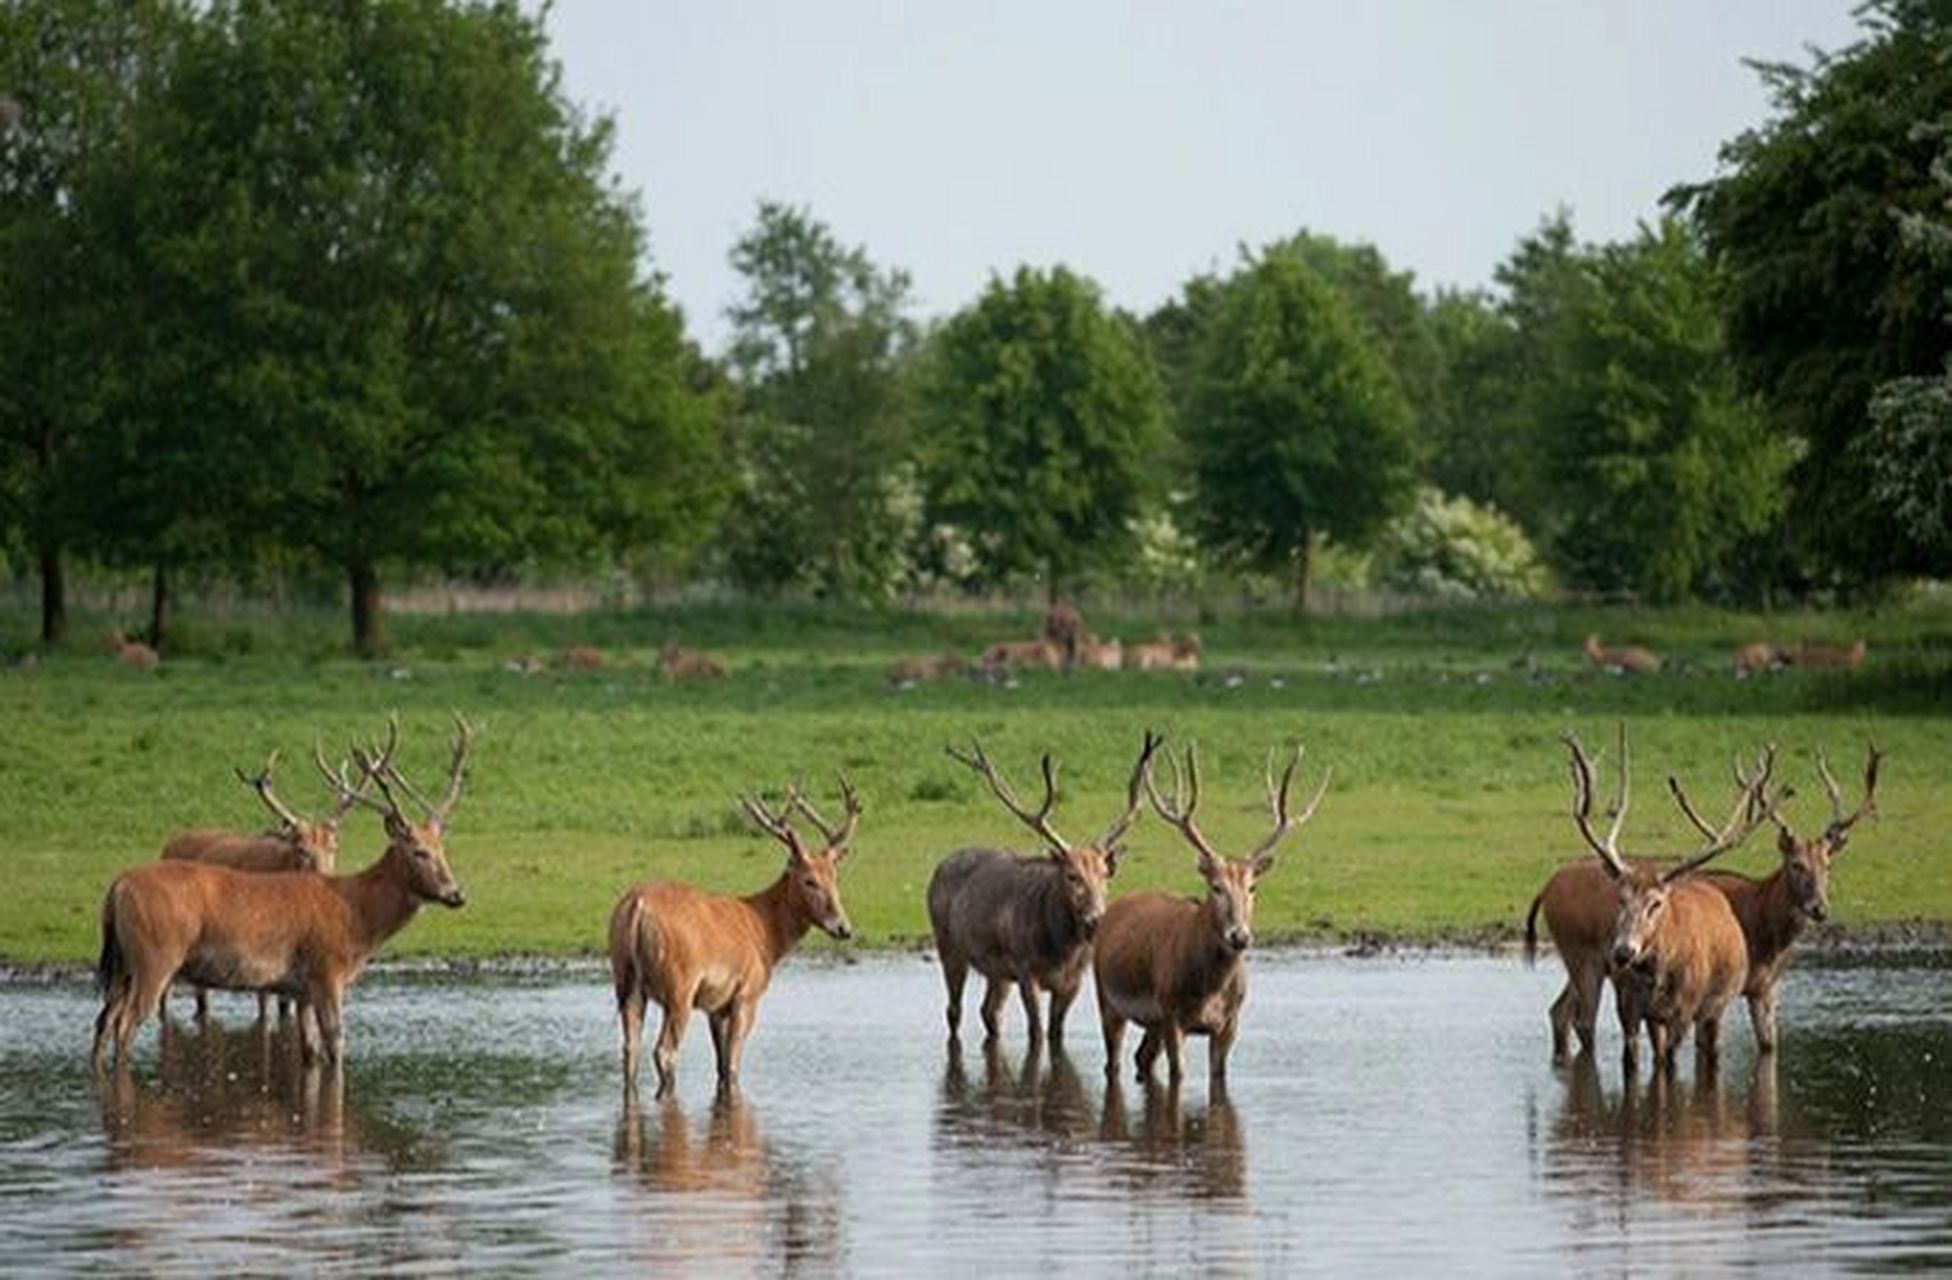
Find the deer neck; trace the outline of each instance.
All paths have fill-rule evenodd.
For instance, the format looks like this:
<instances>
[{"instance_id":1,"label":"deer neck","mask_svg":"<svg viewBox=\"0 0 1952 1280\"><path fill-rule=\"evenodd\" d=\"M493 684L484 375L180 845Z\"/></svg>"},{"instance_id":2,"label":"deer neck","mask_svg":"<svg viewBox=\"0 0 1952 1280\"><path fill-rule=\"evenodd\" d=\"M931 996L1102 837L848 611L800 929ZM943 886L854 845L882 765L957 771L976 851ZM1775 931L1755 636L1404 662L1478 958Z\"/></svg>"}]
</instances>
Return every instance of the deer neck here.
<instances>
[{"instance_id":1,"label":"deer neck","mask_svg":"<svg viewBox=\"0 0 1952 1280\"><path fill-rule=\"evenodd\" d=\"M1780 866L1752 889L1754 902L1750 910L1742 915L1742 922L1751 943L1751 965L1761 967L1771 963L1794 944L1806 925L1805 917L1795 908L1786 874Z\"/></svg>"},{"instance_id":2,"label":"deer neck","mask_svg":"<svg viewBox=\"0 0 1952 1280\"><path fill-rule=\"evenodd\" d=\"M336 878L333 883L351 911L365 955L370 955L413 919L420 906L420 899L411 889L400 856L389 849L378 861L354 875Z\"/></svg>"},{"instance_id":3,"label":"deer neck","mask_svg":"<svg viewBox=\"0 0 1952 1280\"><path fill-rule=\"evenodd\" d=\"M813 923L791 881L790 867L764 890L742 899L759 919L770 966L776 964L796 947Z\"/></svg>"},{"instance_id":4,"label":"deer neck","mask_svg":"<svg viewBox=\"0 0 1952 1280\"><path fill-rule=\"evenodd\" d=\"M1040 921L1045 938L1053 954L1061 956L1085 940L1078 916L1065 891L1061 874L1051 874L1044 878L1038 889L1041 902L1036 918Z\"/></svg>"}]
</instances>

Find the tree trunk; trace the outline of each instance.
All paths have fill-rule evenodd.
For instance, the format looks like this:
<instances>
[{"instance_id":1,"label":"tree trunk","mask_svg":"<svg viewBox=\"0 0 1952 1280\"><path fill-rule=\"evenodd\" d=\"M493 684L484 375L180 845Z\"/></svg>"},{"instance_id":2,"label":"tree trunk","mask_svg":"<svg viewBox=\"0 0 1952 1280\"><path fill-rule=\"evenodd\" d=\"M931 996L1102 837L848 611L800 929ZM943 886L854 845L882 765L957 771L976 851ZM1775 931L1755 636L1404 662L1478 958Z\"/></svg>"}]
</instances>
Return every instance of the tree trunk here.
<instances>
[{"instance_id":1,"label":"tree trunk","mask_svg":"<svg viewBox=\"0 0 1952 1280\"><path fill-rule=\"evenodd\" d=\"M160 653L166 645L172 622L173 600L169 570L165 564L158 562L154 567L152 586L152 599L148 637L148 643Z\"/></svg>"},{"instance_id":2,"label":"tree trunk","mask_svg":"<svg viewBox=\"0 0 1952 1280\"><path fill-rule=\"evenodd\" d=\"M67 617L64 566L60 546L48 544L40 548L40 570L42 586L42 640L45 645L55 645L63 639L67 628Z\"/></svg>"},{"instance_id":3,"label":"tree trunk","mask_svg":"<svg viewBox=\"0 0 1952 1280\"><path fill-rule=\"evenodd\" d=\"M376 569L372 564L363 562L350 565L349 570L354 650L358 656L369 658L379 655L386 647L381 588Z\"/></svg>"},{"instance_id":4,"label":"tree trunk","mask_svg":"<svg viewBox=\"0 0 1952 1280\"><path fill-rule=\"evenodd\" d=\"M1304 536L1297 549L1295 563L1293 610L1298 615L1306 614L1312 569L1312 538Z\"/></svg>"}]
</instances>

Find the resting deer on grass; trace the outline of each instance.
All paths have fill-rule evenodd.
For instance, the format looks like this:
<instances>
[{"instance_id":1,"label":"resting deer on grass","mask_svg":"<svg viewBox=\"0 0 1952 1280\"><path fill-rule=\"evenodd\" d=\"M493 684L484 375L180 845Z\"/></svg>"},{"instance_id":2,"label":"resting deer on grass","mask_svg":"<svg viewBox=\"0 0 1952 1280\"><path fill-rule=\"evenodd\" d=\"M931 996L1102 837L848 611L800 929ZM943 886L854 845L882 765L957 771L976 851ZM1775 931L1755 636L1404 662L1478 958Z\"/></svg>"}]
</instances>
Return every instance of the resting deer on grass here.
<instances>
[{"instance_id":1,"label":"resting deer on grass","mask_svg":"<svg viewBox=\"0 0 1952 1280\"><path fill-rule=\"evenodd\" d=\"M1582 652L1590 663L1607 672L1618 675L1649 675L1658 673L1663 667L1662 659L1651 650L1638 646L1605 647L1597 634L1589 634L1583 642Z\"/></svg>"},{"instance_id":2,"label":"resting deer on grass","mask_svg":"<svg viewBox=\"0 0 1952 1280\"><path fill-rule=\"evenodd\" d=\"M383 803L361 793L360 803L381 811L389 841L381 858L357 874L331 877L302 872L252 873L192 862L162 860L125 872L110 885L101 910L102 943L96 974L106 999L96 1025L92 1058L97 1072L104 1068L111 1043L116 1061L126 1068L140 1023L157 1013L163 992L175 977L206 987L273 992L297 998L312 1009L320 1043L306 1039L307 1057L321 1051L332 1064L344 1059L343 995L381 945L410 922L425 901L459 909L466 899L449 866L444 843L449 815L461 794L473 730L457 716L447 794L431 804L398 772L389 749L374 756L355 748L357 767L381 789ZM400 805L403 794L425 809L425 821L411 821Z\"/></svg>"},{"instance_id":3,"label":"resting deer on grass","mask_svg":"<svg viewBox=\"0 0 1952 1280\"><path fill-rule=\"evenodd\" d=\"M320 821L307 820L281 801L273 791L272 776L279 756L274 750L261 771L253 777L238 770L237 777L252 789L280 823L271 833L251 834L224 829L200 828L179 833L165 845L161 858L227 867L244 872L305 872L330 875L336 870L340 825L372 783L370 777L361 777L354 790L347 785L344 769L335 772L315 748L314 763L336 796L332 810ZM208 1018L208 990L200 985L195 990L196 1016L201 1021ZM268 993L258 992L259 1019L266 1017ZM280 1017L289 1013L289 999L280 997Z\"/></svg>"},{"instance_id":4,"label":"resting deer on grass","mask_svg":"<svg viewBox=\"0 0 1952 1280\"><path fill-rule=\"evenodd\" d=\"M1782 660L1789 666L1825 669L1854 670L1861 667L1867 654L1866 642L1860 638L1848 647L1804 642L1782 651Z\"/></svg>"},{"instance_id":5,"label":"resting deer on grass","mask_svg":"<svg viewBox=\"0 0 1952 1280\"><path fill-rule=\"evenodd\" d=\"M841 784L845 815L839 828L830 827L796 788L788 788L784 805L774 813L755 798L741 797L740 803L757 826L786 846L787 864L766 889L743 897L714 894L672 881L650 881L627 890L612 911L609 926L609 954L622 1030L622 1067L626 1088L635 1087L646 1004L654 999L663 1015L653 1054L660 1097L674 1089L677 1052L693 1008L706 1014L716 1054L720 1090L735 1089L744 1045L773 972L812 926L842 941L853 935L841 898L838 873L858 826L862 808L857 791L843 778ZM789 819L795 811L818 829L826 844L817 852L810 851Z\"/></svg>"},{"instance_id":6,"label":"resting deer on grass","mask_svg":"<svg viewBox=\"0 0 1952 1280\"><path fill-rule=\"evenodd\" d=\"M1217 852L1195 823L1200 781L1195 748L1188 746L1184 774L1175 760L1173 801L1164 801L1146 770L1145 788L1154 810L1194 848L1208 893L1203 902L1153 890L1127 895L1110 904L1095 942L1093 964L1106 1053L1106 1075L1115 1079L1126 1022L1136 1022L1145 1030L1136 1058L1138 1080L1150 1082L1158 1053L1165 1053L1170 1084L1177 1086L1182 1078L1182 1044L1187 1035L1209 1036L1209 1086L1224 1085L1228 1053L1236 1037L1247 984L1244 956L1251 943L1255 887L1274 864L1274 848L1311 819L1326 793L1328 774L1299 815L1289 812L1290 790L1304 753L1299 746L1276 788L1271 752L1264 780L1274 824L1271 832L1246 856L1230 859Z\"/></svg>"},{"instance_id":7,"label":"resting deer on grass","mask_svg":"<svg viewBox=\"0 0 1952 1280\"><path fill-rule=\"evenodd\" d=\"M105 640L106 645L120 663L138 670L152 670L160 664L161 658L157 650L147 643L129 638L120 630L113 630L107 633Z\"/></svg>"},{"instance_id":8,"label":"resting deer on grass","mask_svg":"<svg viewBox=\"0 0 1952 1280\"><path fill-rule=\"evenodd\" d=\"M1787 786L1768 796L1774 750L1766 748L1753 775L1738 775L1741 784L1730 818L1718 829L1703 824L1674 777L1668 782L1675 799L1708 841L1685 860L1665 865L1623 858L1617 846L1628 805L1628 759L1624 724L1620 738L1619 787L1609 813L1612 823L1603 841L1592 827L1594 769L1574 734L1566 734L1574 786L1573 815L1576 827L1616 888L1609 943L1600 968L1589 950L1572 949L1564 954L1578 990L1578 1008L1590 1018L1601 978L1611 976L1626 1037L1622 1058L1631 1070L1637 1061L1637 1025L1646 1020L1658 1070L1671 1070L1680 1045L1692 1027L1702 1060L1712 1062L1718 1053L1720 1020L1728 1002L1741 992L1747 979L1747 943L1728 898L1695 871L1745 840L1789 794ZM1555 1050L1563 1047L1566 995L1553 1008ZM1581 1034L1590 1046L1590 1022ZM1548 901L1548 925L1554 922Z\"/></svg>"},{"instance_id":9,"label":"resting deer on grass","mask_svg":"<svg viewBox=\"0 0 1952 1280\"><path fill-rule=\"evenodd\" d=\"M1000 802L1045 842L1047 854L1020 857L992 848L967 848L951 854L936 867L927 890L928 910L947 989L947 1024L952 1040L959 1034L963 990L971 967L988 981L980 1012L988 1040L998 1037L1000 1009L1012 985L1018 990L1033 1042L1045 1034L1038 1004L1039 990L1049 990L1049 1034L1053 1043L1061 1042L1064 1018L1082 983L1093 937L1105 912L1105 885L1117 869L1124 837L1141 814L1143 775L1161 739L1147 732L1128 784L1126 808L1096 842L1076 846L1056 831L1050 817L1057 795L1056 766L1048 752L1042 759L1045 798L1036 812L1027 811L977 743L969 754L950 748L947 753L982 777Z\"/></svg>"}]
</instances>

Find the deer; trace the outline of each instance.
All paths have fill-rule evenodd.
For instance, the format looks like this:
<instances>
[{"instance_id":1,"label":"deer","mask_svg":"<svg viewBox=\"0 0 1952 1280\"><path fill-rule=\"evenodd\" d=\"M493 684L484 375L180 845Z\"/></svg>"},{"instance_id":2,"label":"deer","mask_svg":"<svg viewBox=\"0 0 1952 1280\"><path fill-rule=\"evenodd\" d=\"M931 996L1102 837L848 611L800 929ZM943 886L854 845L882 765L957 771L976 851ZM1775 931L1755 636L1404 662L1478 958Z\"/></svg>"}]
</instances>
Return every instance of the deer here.
<instances>
[{"instance_id":1,"label":"deer","mask_svg":"<svg viewBox=\"0 0 1952 1280\"><path fill-rule=\"evenodd\" d=\"M1086 635L1083 615L1075 605L1064 601L1053 601L1042 623L1041 638L1057 647L1061 666L1068 670L1077 666L1080 658L1080 645Z\"/></svg>"},{"instance_id":2,"label":"deer","mask_svg":"<svg viewBox=\"0 0 1952 1280\"><path fill-rule=\"evenodd\" d=\"M1144 787L1154 811L1192 847L1208 893L1203 901L1151 890L1124 895L1108 907L1094 946L1093 967L1106 1055L1106 1077L1115 1080L1126 1023L1135 1022L1145 1031L1136 1056L1136 1079L1150 1084L1158 1055L1164 1052L1171 1087L1182 1082L1182 1045L1188 1035L1208 1036L1208 1088L1224 1088L1228 1056L1237 1034L1247 983L1244 957L1251 944L1255 885L1274 866L1276 847L1312 819L1328 788L1329 770L1300 814L1290 811L1290 792L1304 753L1299 745L1276 788L1270 751L1264 778L1274 828L1257 846L1239 859L1222 856L1199 829L1195 815L1200 797L1197 750L1187 745L1184 772L1169 754L1174 774L1173 799L1163 799L1148 768Z\"/></svg>"},{"instance_id":3,"label":"deer","mask_svg":"<svg viewBox=\"0 0 1952 1280\"><path fill-rule=\"evenodd\" d=\"M1728 898L1696 873L1711 860L1740 845L1790 793L1786 786L1766 795L1773 768L1774 750L1766 746L1754 774L1737 774L1741 784L1731 815L1719 829L1701 822L1676 777L1669 776L1669 788L1678 804L1703 833L1707 843L1680 861L1665 865L1623 858L1617 846L1628 807L1628 757L1625 724L1620 731L1619 789L1608 811L1612 823L1603 841L1592 826L1594 768L1575 734L1562 735L1571 757L1574 825L1617 889L1604 974L1613 978L1621 1021L1627 1033L1622 1059L1630 1071L1637 1065L1637 1025L1647 1022L1657 1071L1672 1072L1680 1045L1692 1028L1700 1060L1711 1065L1718 1057L1720 1021L1728 1003L1743 990L1748 975L1747 944ZM1581 1002L1588 1017L1597 1000L1598 981L1582 970ZM1560 1004L1554 1004L1555 1049L1561 1040ZM1569 973L1577 956L1568 954Z\"/></svg>"},{"instance_id":4,"label":"deer","mask_svg":"<svg viewBox=\"0 0 1952 1280\"><path fill-rule=\"evenodd\" d=\"M1663 660L1651 650L1638 646L1604 647L1597 634L1588 634L1583 642L1582 651L1586 659L1597 668L1614 675L1649 675L1658 673L1663 667Z\"/></svg>"},{"instance_id":5,"label":"deer","mask_svg":"<svg viewBox=\"0 0 1952 1280\"><path fill-rule=\"evenodd\" d=\"M1858 820L1876 813L1876 788L1883 755L1872 743L1864 771L1863 798L1855 809L1846 815L1842 791L1820 750L1817 755L1817 769L1831 806L1832 818L1818 836L1802 839L1772 809L1767 817L1777 827L1780 864L1768 875L1757 879L1719 868L1704 873L1704 878L1727 897L1743 930L1748 952L1748 978L1743 991L1758 1052L1773 1053L1778 1045L1778 985L1787 970L1794 945L1809 923L1827 920L1831 862L1843 851ZM1706 835L1706 827L1690 809L1688 819Z\"/></svg>"},{"instance_id":6,"label":"deer","mask_svg":"<svg viewBox=\"0 0 1952 1280\"><path fill-rule=\"evenodd\" d=\"M1199 667L1202 648L1200 638L1195 634L1168 636L1163 635L1155 641L1134 643L1125 647L1124 664L1126 668L1143 671L1168 670L1196 671Z\"/></svg>"},{"instance_id":7,"label":"deer","mask_svg":"<svg viewBox=\"0 0 1952 1280\"><path fill-rule=\"evenodd\" d=\"M1787 665L1788 660L1782 648L1770 642L1754 642L1739 646L1734 652L1732 664L1733 674L1739 679L1759 674L1778 671Z\"/></svg>"},{"instance_id":8,"label":"deer","mask_svg":"<svg viewBox=\"0 0 1952 1280\"><path fill-rule=\"evenodd\" d=\"M984 650L980 659L980 665L991 670L1015 667L1040 667L1055 671L1064 669L1066 661L1064 648L1046 638L1028 641L1009 641L994 643Z\"/></svg>"},{"instance_id":9,"label":"deer","mask_svg":"<svg viewBox=\"0 0 1952 1280\"><path fill-rule=\"evenodd\" d=\"M721 661L708 655L687 650L674 643L667 643L660 651L659 661L660 667L666 677L673 680L696 679L720 679L727 675L727 669Z\"/></svg>"},{"instance_id":10,"label":"deer","mask_svg":"<svg viewBox=\"0 0 1952 1280\"><path fill-rule=\"evenodd\" d=\"M925 681L947 677L963 671L968 664L961 654L950 651L934 656L901 658L891 664L886 675L887 683L898 688L905 688Z\"/></svg>"},{"instance_id":11,"label":"deer","mask_svg":"<svg viewBox=\"0 0 1952 1280\"><path fill-rule=\"evenodd\" d=\"M1782 659L1788 666L1824 669L1854 670L1861 667L1867 654L1866 642L1861 637L1848 647L1803 642L1782 651Z\"/></svg>"},{"instance_id":12,"label":"deer","mask_svg":"<svg viewBox=\"0 0 1952 1280\"><path fill-rule=\"evenodd\" d=\"M318 1036L305 1035L305 1055L339 1065L344 1058L343 996L374 954L430 901L458 910L467 900L449 865L444 835L463 788L474 730L457 714L447 793L431 803L400 773L393 760L393 742L375 755L355 747L354 761L381 791L382 801L361 792L359 803L382 813L388 844L379 859L358 873L339 877L296 872L255 873L190 861L162 860L121 873L106 892L100 913L102 940L96 975L105 999L95 1027L92 1062L99 1075L110 1057L126 1071L137 1030L158 1011L163 992L175 977L206 987L271 991L298 998L311 1009ZM401 805L403 795L425 811L421 822L411 819Z\"/></svg>"},{"instance_id":13,"label":"deer","mask_svg":"<svg viewBox=\"0 0 1952 1280\"><path fill-rule=\"evenodd\" d=\"M946 1017L951 1041L959 1040L964 985L972 967L987 980L980 1010L987 1043L999 1038L1001 1008L1011 986L1017 987L1032 1042L1043 1039L1046 1028L1037 1002L1040 990L1049 992L1048 1032L1053 1046L1061 1046L1064 1019L1082 984L1093 937L1105 913L1106 884L1119 865L1123 840L1143 811L1142 783L1146 767L1163 739L1147 731L1129 781L1125 808L1094 843L1074 844L1059 833L1050 819L1057 795L1056 764L1048 752L1041 758L1045 795L1037 811L1026 810L978 742L966 753L949 746L946 753L983 778L1002 805L1044 841L1044 855L1017 856L994 848L967 847L945 856L933 873L926 893L929 915L947 991Z\"/></svg>"},{"instance_id":14,"label":"deer","mask_svg":"<svg viewBox=\"0 0 1952 1280\"><path fill-rule=\"evenodd\" d=\"M580 671L593 671L605 669L607 661L604 654L600 649L584 645L572 645L563 649L560 654L560 665L566 669Z\"/></svg>"},{"instance_id":15,"label":"deer","mask_svg":"<svg viewBox=\"0 0 1952 1280\"><path fill-rule=\"evenodd\" d=\"M129 638L121 630L110 630L105 637L105 645L114 655L117 661L135 670L152 670L160 664L161 658L157 650L147 643Z\"/></svg>"},{"instance_id":16,"label":"deer","mask_svg":"<svg viewBox=\"0 0 1952 1280\"><path fill-rule=\"evenodd\" d=\"M626 890L612 911L608 931L609 956L622 1033L622 1070L625 1090L635 1089L645 1013L650 1000L659 1004L663 1019L652 1052L659 1098L675 1090L677 1053L693 1009L705 1013L714 1043L720 1092L736 1089L745 1041L774 971L813 926L837 940L851 939L853 931L840 896L839 870L850 850L863 808L857 790L842 776L843 822L830 827L796 786L788 786L780 808L771 811L756 797L739 797L740 806L757 827L786 847L786 865L769 887L742 897L710 893L676 881L647 881ZM811 850L790 819L796 813L817 829L825 845Z\"/></svg>"},{"instance_id":17,"label":"deer","mask_svg":"<svg viewBox=\"0 0 1952 1280\"><path fill-rule=\"evenodd\" d=\"M306 872L329 875L336 871L340 827L345 817L358 805L357 793L346 788L344 770L334 771L315 746L314 763L336 795L333 807L321 821L311 821L299 815L276 796L271 779L279 757L274 749L262 770L255 777L235 769L239 780L252 789L279 822L270 833L250 834L225 829L197 828L180 833L165 843L161 858L224 866L247 872ZM198 985L195 990L196 1016L200 1022L208 1019L208 989ZM258 992L259 1020L266 1018L269 994ZM289 1014L289 999L279 998L280 1018ZM362 792L372 784L370 778L362 778L357 785Z\"/></svg>"},{"instance_id":18,"label":"deer","mask_svg":"<svg viewBox=\"0 0 1952 1280\"><path fill-rule=\"evenodd\" d=\"M1102 670L1120 670L1124 664L1124 647L1117 637L1103 639L1087 633L1078 643L1076 665L1084 668Z\"/></svg>"}]
</instances>

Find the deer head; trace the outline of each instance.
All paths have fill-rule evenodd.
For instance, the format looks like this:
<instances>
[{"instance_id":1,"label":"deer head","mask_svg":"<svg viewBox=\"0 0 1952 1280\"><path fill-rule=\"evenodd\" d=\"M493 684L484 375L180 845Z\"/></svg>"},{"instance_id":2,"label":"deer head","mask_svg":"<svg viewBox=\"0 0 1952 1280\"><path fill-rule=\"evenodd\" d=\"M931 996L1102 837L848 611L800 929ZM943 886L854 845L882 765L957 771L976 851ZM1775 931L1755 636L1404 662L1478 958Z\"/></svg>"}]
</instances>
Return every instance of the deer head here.
<instances>
[{"instance_id":1,"label":"deer head","mask_svg":"<svg viewBox=\"0 0 1952 1280\"><path fill-rule=\"evenodd\" d=\"M1227 858L1216 851L1195 823L1200 791L1196 746L1189 744L1185 751L1185 769L1169 754L1174 776L1172 802L1162 799L1148 766L1144 780L1146 792L1160 817L1178 830L1197 853L1199 872L1209 888L1206 907L1217 936L1228 951L1238 954L1250 947L1256 882L1274 866L1274 850L1281 841L1312 819L1327 790L1331 771L1325 770L1320 785L1299 816L1290 813L1291 786L1303 759L1304 749L1298 745L1277 786L1273 776L1274 754L1270 751L1263 775L1273 823L1272 831L1252 850L1240 858Z\"/></svg>"},{"instance_id":2,"label":"deer head","mask_svg":"<svg viewBox=\"0 0 1952 1280\"><path fill-rule=\"evenodd\" d=\"M796 785L788 787L784 803L778 811L769 810L757 797L740 796L740 804L757 826L783 843L788 851L787 880L806 917L834 939L851 939L853 931L842 901L838 877L840 864L847 858L862 810L858 792L843 775L839 779L844 809L843 820L838 828L826 823ZM788 818L796 812L821 833L824 843L819 852L810 851Z\"/></svg>"},{"instance_id":3,"label":"deer head","mask_svg":"<svg viewBox=\"0 0 1952 1280\"><path fill-rule=\"evenodd\" d=\"M1056 764L1048 752L1042 757L1041 766L1045 787L1044 801L1034 813L1024 808L977 741L966 754L951 746L946 753L984 778L999 801L1045 842L1049 858L1061 872L1064 892L1086 938L1091 937L1105 912L1107 880L1115 874L1124 850L1122 841L1143 810L1143 785L1150 761L1163 739L1147 730L1128 784L1126 807L1097 841L1076 846L1057 832L1050 819L1057 795Z\"/></svg>"},{"instance_id":4,"label":"deer head","mask_svg":"<svg viewBox=\"0 0 1952 1280\"><path fill-rule=\"evenodd\" d=\"M320 752L315 747L314 760L335 794L335 804L326 817L318 821L308 820L279 799L273 788L272 775L279 759L275 749L257 775L247 775L240 769L235 771L239 779L252 789L279 822L277 834L288 842L298 854L304 870L330 875L336 870L340 824L371 784L370 775L362 775L356 786L347 781L344 765L336 772L326 765Z\"/></svg>"},{"instance_id":5,"label":"deer head","mask_svg":"<svg viewBox=\"0 0 1952 1280\"><path fill-rule=\"evenodd\" d=\"M1778 830L1777 848L1783 860L1782 871L1793 909L1801 916L1819 922L1827 920L1829 879L1833 859L1846 847L1851 830L1862 817L1876 814L1875 792L1883 754L1870 745L1864 775L1864 795L1857 808L1846 815L1841 789L1821 750L1817 756L1817 768L1832 808L1832 819L1819 835L1809 838L1799 837L1772 808L1767 816Z\"/></svg>"},{"instance_id":6,"label":"deer head","mask_svg":"<svg viewBox=\"0 0 1952 1280\"><path fill-rule=\"evenodd\" d=\"M357 801L381 813L389 841L386 857L395 860L405 872L408 885L416 897L454 908L464 906L467 897L451 871L444 846L444 837L450 813L459 798L472 745L474 729L456 713L448 790L441 801L433 804L399 772L394 760L398 737L398 718L389 721L389 739L384 748L376 752L354 746L352 753L356 765L379 787L383 803L361 793ZM400 802L402 795L410 799L423 811L419 822L409 816ZM347 783L342 790L353 790Z\"/></svg>"}]
</instances>

